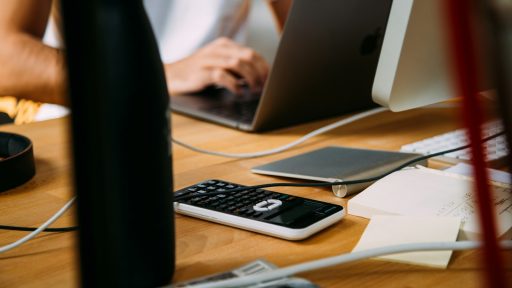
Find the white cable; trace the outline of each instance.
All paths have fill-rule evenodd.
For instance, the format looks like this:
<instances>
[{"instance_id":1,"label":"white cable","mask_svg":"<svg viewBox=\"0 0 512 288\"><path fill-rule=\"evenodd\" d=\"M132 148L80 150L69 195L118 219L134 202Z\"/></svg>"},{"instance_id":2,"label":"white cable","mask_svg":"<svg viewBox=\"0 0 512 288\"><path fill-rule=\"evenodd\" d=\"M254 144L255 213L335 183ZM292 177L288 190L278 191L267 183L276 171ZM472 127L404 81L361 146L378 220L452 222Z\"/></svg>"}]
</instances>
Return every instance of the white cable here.
<instances>
[{"instance_id":1,"label":"white cable","mask_svg":"<svg viewBox=\"0 0 512 288\"><path fill-rule=\"evenodd\" d=\"M459 241L457 242L437 242L404 244L388 246L349 253L334 256L290 266L272 271L242 277L228 280L206 283L192 286L195 288L236 287L241 287L253 284L281 278L308 271L351 262L390 254L418 251L451 250L465 250L477 248L481 246L481 242L473 241ZM502 249L512 249L512 240L500 241Z\"/></svg>"},{"instance_id":2,"label":"white cable","mask_svg":"<svg viewBox=\"0 0 512 288\"><path fill-rule=\"evenodd\" d=\"M17 247L30 240L36 236L45 229L58 219L63 214L70 208L76 198L77 197L74 197L70 200L56 213L42 225L34 231L20 239L10 244L0 247L0 253L2 253L10 250Z\"/></svg>"},{"instance_id":3,"label":"white cable","mask_svg":"<svg viewBox=\"0 0 512 288\"><path fill-rule=\"evenodd\" d=\"M388 110L387 108L381 108L376 108L363 112L357 114L348 118L344 119L320 128L315 130L292 142L283 146L268 150L258 152L248 153L227 153L207 150L205 149L199 148L172 138L172 141L176 144L196 152L212 155L233 158L249 158L260 157L278 153L282 152L302 143L311 138L318 135L348 124L366 117Z\"/></svg>"}]
</instances>

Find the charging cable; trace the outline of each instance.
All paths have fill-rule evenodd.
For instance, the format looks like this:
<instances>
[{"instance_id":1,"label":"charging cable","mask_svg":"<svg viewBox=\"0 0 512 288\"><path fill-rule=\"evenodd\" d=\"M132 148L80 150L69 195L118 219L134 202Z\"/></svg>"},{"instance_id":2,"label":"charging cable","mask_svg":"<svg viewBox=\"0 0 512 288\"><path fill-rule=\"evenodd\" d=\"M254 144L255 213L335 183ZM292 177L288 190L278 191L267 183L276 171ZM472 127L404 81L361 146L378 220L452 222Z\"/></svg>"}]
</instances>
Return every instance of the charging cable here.
<instances>
[{"instance_id":1,"label":"charging cable","mask_svg":"<svg viewBox=\"0 0 512 288\"><path fill-rule=\"evenodd\" d=\"M232 158L252 158L266 156L279 153L285 151L294 147L310 139L311 138L356 121L388 110L389 109L380 107L369 110L338 121L315 130L292 142L283 146L268 150L258 152L250 153L227 153L208 150L196 147L191 145L172 138L173 142L178 145L196 152L217 156Z\"/></svg>"},{"instance_id":2,"label":"charging cable","mask_svg":"<svg viewBox=\"0 0 512 288\"><path fill-rule=\"evenodd\" d=\"M76 196L75 196L65 204L62 208L43 224L38 228L24 237L10 244L0 247L0 253L3 253L10 250L15 248L32 239L53 223L63 214L69 209L74 202L76 198Z\"/></svg>"},{"instance_id":3,"label":"charging cable","mask_svg":"<svg viewBox=\"0 0 512 288\"><path fill-rule=\"evenodd\" d=\"M278 279L309 271L371 258L385 255L408 252L423 251L454 250L452 251L475 249L481 247L482 243L478 241L459 241L455 242L438 242L412 243L387 246L333 256L294 265L271 271L258 274L250 275L232 279L201 284L192 286L193 288L238 287L242 287L250 285ZM512 249L512 240L500 241L502 249Z\"/></svg>"},{"instance_id":4,"label":"charging cable","mask_svg":"<svg viewBox=\"0 0 512 288\"><path fill-rule=\"evenodd\" d=\"M187 149L200 153L216 156L232 158L253 158L266 156L279 153L290 149L316 136L346 125L356 121L388 110L388 108L380 107L365 111L317 129L290 143L276 148L258 152L246 153L230 153L214 151L201 148L185 143L174 138L171 138L172 142ZM452 108L458 105L455 103L436 103L423 108Z\"/></svg>"}]
</instances>

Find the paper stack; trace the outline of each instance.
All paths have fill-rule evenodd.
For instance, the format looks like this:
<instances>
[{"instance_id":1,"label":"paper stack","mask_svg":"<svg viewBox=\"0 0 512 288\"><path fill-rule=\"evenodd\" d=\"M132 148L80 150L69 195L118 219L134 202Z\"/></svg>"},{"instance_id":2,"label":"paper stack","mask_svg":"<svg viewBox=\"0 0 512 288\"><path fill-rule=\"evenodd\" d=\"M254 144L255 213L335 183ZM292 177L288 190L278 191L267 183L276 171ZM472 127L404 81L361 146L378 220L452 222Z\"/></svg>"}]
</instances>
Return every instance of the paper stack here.
<instances>
[{"instance_id":1,"label":"paper stack","mask_svg":"<svg viewBox=\"0 0 512 288\"><path fill-rule=\"evenodd\" d=\"M378 181L350 200L348 204L348 213L352 215L369 218L375 215L435 216L441 216L460 217L463 222L459 236L459 240L478 240L481 232L478 220L477 209L473 195L473 180L469 177L427 168L419 167L398 171ZM498 236L504 239L512 239L512 196L510 185L502 183L493 182L494 203L496 214Z\"/></svg>"}]
</instances>

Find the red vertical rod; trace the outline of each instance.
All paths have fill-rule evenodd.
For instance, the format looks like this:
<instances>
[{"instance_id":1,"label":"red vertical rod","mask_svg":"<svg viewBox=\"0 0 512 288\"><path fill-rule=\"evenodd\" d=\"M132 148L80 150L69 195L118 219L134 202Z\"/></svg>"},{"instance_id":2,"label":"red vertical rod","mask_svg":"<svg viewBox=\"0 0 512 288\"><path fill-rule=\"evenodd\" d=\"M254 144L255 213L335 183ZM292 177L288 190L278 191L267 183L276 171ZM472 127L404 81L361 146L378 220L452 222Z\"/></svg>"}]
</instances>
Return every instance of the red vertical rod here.
<instances>
[{"instance_id":1,"label":"red vertical rod","mask_svg":"<svg viewBox=\"0 0 512 288\"><path fill-rule=\"evenodd\" d=\"M482 135L480 127L483 123L483 112L477 96L478 90L478 70L476 59L476 49L471 27L473 0L444 0L446 5L445 9L448 13L450 34L452 41L452 54L454 61L456 77L459 91L463 98L463 109L462 114L465 124L468 129L472 158L477 196L477 203L484 244L484 266L486 274L486 287L497 288L507 287L503 260L501 255L496 236L496 222L493 203L489 186L484 153L481 141Z\"/></svg>"}]
</instances>

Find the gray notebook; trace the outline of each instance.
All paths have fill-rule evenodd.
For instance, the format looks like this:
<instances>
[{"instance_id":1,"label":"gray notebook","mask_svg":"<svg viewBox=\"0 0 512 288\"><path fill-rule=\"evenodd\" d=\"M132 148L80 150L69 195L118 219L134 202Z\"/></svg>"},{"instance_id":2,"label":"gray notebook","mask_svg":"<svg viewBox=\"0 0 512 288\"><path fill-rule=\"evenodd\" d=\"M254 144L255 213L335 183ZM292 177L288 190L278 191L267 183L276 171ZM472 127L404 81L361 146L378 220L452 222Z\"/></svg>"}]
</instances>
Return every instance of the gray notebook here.
<instances>
[{"instance_id":1,"label":"gray notebook","mask_svg":"<svg viewBox=\"0 0 512 288\"><path fill-rule=\"evenodd\" d=\"M251 171L255 173L269 175L295 178L308 180L334 182L345 180L352 180L366 178L376 176L385 172L421 155L417 154L375 150L359 149L334 146L328 147L284 159L260 166L254 167ZM353 185L336 185L332 187L334 194L339 197L344 197L348 195L362 190L372 183L364 183ZM414 165L426 165L426 160L415 163Z\"/></svg>"}]
</instances>

